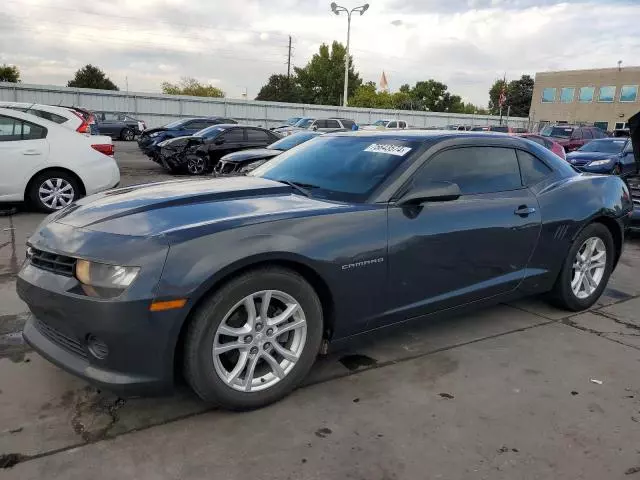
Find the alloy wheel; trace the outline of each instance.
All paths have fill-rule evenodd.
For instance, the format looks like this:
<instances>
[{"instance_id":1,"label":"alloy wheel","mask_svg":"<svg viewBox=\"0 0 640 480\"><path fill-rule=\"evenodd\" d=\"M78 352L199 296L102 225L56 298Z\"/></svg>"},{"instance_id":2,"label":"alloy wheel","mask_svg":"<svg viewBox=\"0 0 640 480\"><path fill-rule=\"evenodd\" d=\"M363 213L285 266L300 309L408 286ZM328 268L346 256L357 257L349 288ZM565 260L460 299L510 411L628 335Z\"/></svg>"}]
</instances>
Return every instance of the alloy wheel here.
<instances>
[{"instance_id":1,"label":"alloy wheel","mask_svg":"<svg viewBox=\"0 0 640 480\"><path fill-rule=\"evenodd\" d=\"M188 159L187 166L188 172L194 175L200 175L204 173L206 165L206 163L204 159L200 157L193 157Z\"/></svg>"},{"instance_id":2,"label":"alloy wheel","mask_svg":"<svg viewBox=\"0 0 640 480\"><path fill-rule=\"evenodd\" d=\"M38 195L40 200L43 205L52 210L58 210L63 208L70 204L75 198L75 192L73 186L66 180L62 178L51 178L44 181L40 186L38 190Z\"/></svg>"},{"instance_id":3,"label":"alloy wheel","mask_svg":"<svg viewBox=\"0 0 640 480\"><path fill-rule=\"evenodd\" d=\"M244 392L254 392L270 388L290 373L300 358L305 346L307 334L307 324L304 312L296 299L284 292L276 290L265 290L248 295L233 306L227 313L218 327L214 339L212 351L215 370L220 379L231 388Z\"/></svg>"},{"instance_id":4,"label":"alloy wheel","mask_svg":"<svg viewBox=\"0 0 640 480\"><path fill-rule=\"evenodd\" d=\"M572 269L571 288L575 296L580 299L584 299L590 296L596 291L604 276L607 258L607 253L605 245L602 239L598 237L589 237L581 246L576 254Z\"/></svg>"},{"instance_id":5,"label":"alloy wheel","mask_svg":"<svg viewBox=\"0 0 640 480\"><path fill-rule=\"evenodd\" d=\"M124 131L123 138L125 141L132 141L134 138L134 133L132 130L128 129L127 129Z\"/></svg>"}]
</instances>

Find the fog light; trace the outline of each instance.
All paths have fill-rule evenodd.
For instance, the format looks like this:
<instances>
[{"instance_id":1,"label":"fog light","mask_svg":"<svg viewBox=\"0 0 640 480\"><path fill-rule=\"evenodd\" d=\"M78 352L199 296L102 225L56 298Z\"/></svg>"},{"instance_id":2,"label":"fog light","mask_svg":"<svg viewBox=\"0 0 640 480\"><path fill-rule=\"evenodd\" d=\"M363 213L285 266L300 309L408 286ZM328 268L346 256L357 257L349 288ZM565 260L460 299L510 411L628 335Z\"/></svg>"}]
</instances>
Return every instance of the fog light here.
<instances>
[{"instance_id":1,"label":"fog light","mask_svg":"<svg viewBox=\"0 0 640 480\"><path fill-rule=\"evenodd\" d=\"M90 353L96 358L101 360L107 357L108 353L109 353L107 345L102 341L93 335L87 335L87 346Z\"/></svg>"}]
</instances>

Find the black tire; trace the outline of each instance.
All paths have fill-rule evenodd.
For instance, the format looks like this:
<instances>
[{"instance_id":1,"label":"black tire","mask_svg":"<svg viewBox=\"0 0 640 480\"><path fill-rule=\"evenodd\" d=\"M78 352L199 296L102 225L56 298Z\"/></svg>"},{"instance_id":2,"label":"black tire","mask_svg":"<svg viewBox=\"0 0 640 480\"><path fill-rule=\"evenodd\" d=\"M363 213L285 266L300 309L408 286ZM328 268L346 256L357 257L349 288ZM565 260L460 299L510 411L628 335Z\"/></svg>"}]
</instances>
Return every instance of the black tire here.
<instances>
[{"instance_id":1,"label":"black tire","mask_svg":"<svg viewBox=\"0 0 640 480\"><path fill-rule=\"evenodd\" d=\"M615 175L619 176L622 174L622 170L620 165L618 164L616 165L615 165L612 171L612 175Z\"/></svg>"},{"instance_id":2,"label":"black tire","mask_svg":"<svg viewBox=\"0 0 640 480\"><path fill-rule=\"evenodd\" d=\"M322 306L316 293L309 283L301 276L293 271L276 267L266 267L247 272L231 280L209 297L192 315L186 333L184 347L184 375L187 382L199 397L206 402L232 410L249 410L263 407L284 397L296 388L305 377L313 365L318 354L322 340L323 324ZM279 290L295 298L304 312L307 325L306 342L297 362L286 376L269 388L254 392L241 392L232 388L221 379L215 369L212 352L213 343L217 330L225 315L241 300L252 293L270 289Z\"/></svg>"},{"instance_id":3,"label":"black tire","mask_svg":"<svg viewBox=\"0 0 640 480\"><path fill-rule=\"evenodd\" d=\"M54 208L43 201L40 195L40 188L49 181L55 184L60 179L70 185L74 196L66 203L70 203L79 199L82 195L81 187L77 179L73 176L66 172L58 170L49 170L40 173L30 182L26 196L33 207L44 212L51 213L60 209L65 205Z\"/></svg>"},{"instance_id":4,"label":"black tire","mask_svg":"<svg viewBox=\"0 0 640 480\"><path fill-rule=\"evenodd\" d=\"M120 133L120 139L124 141L133 141L135 137L135 132L129 128L124 128Z\"/></svg>"},{"instance_id":5,"label":"black tire","mask_svg":"<svg viewBox=\"0 0 640 480\"><path fill-rule=\"evenodd\" d=\"M612 271L615 254L615 245L611 233L605 225L598 223L592 223L585 227L576 238L570 249L551 293L551 298L554 304L562 308L572 311L579 311L587 309L593 305L599 298L606 287ZM578 298L571 288L571 282L573 274L573 267L574 261L579 250L583 245L586 240L593 237L598 237L603 241L606 251L606 263L603 275L597 287L592 294L585 298Z\"/></svg>"}]
</instances>

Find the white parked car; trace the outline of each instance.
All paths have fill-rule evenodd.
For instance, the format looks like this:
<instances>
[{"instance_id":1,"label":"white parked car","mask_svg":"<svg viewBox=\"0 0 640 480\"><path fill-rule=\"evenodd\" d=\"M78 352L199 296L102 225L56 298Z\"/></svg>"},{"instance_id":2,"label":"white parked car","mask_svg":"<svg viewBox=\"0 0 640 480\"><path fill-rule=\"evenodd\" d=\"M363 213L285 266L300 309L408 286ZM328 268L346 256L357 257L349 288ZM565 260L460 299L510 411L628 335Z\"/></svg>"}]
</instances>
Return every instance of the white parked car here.
<instances>
[{"instance_id":1,"label":"white parked car","mask_svg":"<svg viewBox=\"0 0 640 480\"><path fill-rule=\"evenodd\" d=\"M408 128L407 122L402 120L381 119L377 121L370 125L366 125L361 127L362 130L386 130L390 129L393 130L404 129Z\"/></svg>"},{"instance_id":2,"label":"white parked car","mask_svg":"<svg viewBox=\"0 0 640 480\"><path fill-rule=\"evenodd\" d=\"M20 102L0 102L0 108L6 108L23 112L28 113L63 126L68 129L73 130L79 133L91 134L90 123L80 113L66 107Z\"/></svg>"},{"instance_id":3,"label":"white parked car","mask_svg":"<svg viewBox=\"0 0 640 480\"><path fill-rule=\"evenodd\" d=\"M50 212L61 209L80 197L115 187L120 182L120 172L113 157L114 147L109 137L81 135L58 124L33 115L15 110L0 108L0 202L18 202L27 201L40 210Z\"/></svg>"}]
</instances>

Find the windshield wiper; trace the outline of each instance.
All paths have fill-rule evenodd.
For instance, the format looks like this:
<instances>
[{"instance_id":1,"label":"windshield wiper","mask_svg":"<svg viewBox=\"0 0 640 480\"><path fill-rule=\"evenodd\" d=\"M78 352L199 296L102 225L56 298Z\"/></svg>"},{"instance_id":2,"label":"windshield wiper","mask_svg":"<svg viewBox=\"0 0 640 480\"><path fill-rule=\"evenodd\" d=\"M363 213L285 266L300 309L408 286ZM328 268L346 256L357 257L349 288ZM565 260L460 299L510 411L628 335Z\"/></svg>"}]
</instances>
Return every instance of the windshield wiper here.
<instances>
[{"instance_id":1,"label":"windshield wiper","mask_svg":"<svg viewBox=\"0 0 640 480\"><path fill-rule=\"evenodd\" d=\"M307 197L311 197L311 193L306 189L320 188L320 187L310 184L298 182L294 182L286 180L276 180L279 182L290 186L298 191Z\"/></svg>"}]
</instances>

